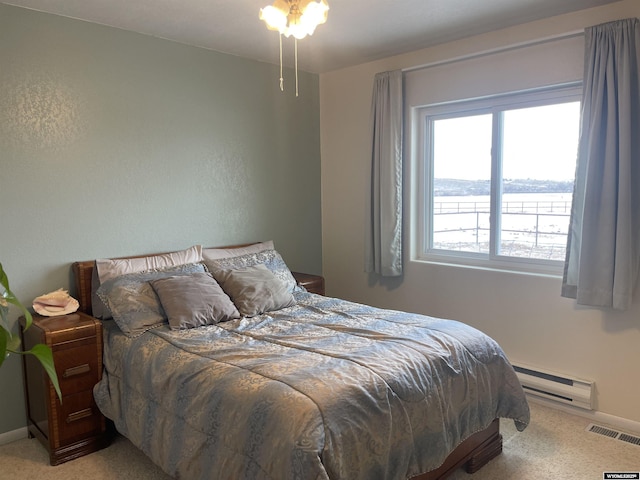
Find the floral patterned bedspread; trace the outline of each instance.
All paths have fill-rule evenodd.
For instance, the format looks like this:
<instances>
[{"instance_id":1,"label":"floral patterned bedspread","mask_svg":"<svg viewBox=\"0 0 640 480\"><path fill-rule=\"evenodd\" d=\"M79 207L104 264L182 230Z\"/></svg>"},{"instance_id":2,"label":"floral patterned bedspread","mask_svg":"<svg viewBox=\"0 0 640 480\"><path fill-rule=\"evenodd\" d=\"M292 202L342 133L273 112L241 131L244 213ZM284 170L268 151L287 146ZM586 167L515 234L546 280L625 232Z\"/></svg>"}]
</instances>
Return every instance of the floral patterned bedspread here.
<instances>
[{"instance_id":1,"label":"floral patterned bedspread","mask_svg":"<svg viewBox=\"0 0 640 480\"><path fill-rule=\"evenodd\" d=\"M458 444L472 434L487 427L495 417L512 418L521 431L529 422L529 409L519 383L503 351L491 338L464 323L381 309L299 291L296 305L268 314L177 332L163 326L132 339L121 334L113 322L105 321L105 373L93 393L103 414L114 421L117 429L173 477L184 479L247 479L299 480L318 479L371 480L404 479L437 468Z\"/></svg>"}]
</instances>

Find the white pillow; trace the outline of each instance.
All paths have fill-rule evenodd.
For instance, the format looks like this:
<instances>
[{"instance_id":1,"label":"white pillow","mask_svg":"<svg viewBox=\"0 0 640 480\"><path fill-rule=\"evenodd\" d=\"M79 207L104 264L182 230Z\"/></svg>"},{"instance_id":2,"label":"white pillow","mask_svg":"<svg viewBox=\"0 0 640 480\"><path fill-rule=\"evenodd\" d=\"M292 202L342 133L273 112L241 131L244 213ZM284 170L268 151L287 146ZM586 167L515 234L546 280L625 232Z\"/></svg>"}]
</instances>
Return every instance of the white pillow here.
<instances>
[{"instance_id":1,"label":"white pillow","mask_svg":"<svg viewBox=\"0 0 640 480\"><path fill-rule=\"evenodd\" d=\"M274 250L274 245L273 241L268 241L266 242L256 243L245 247L231 248L204 248L202 251L203 260L215 260L235 257L247 254L259 253L266 250Z\"/></svg>"},{"instance_id":2,"label":"white pillow","mask_svg":"<svg viewBox=\"0 0 640 480\"><path fill-rule=\"evenodd\" d=\"M203 260L202 255L202 246L197 245L184 250L162 254L136 258L116 259L97 259L95 263L92 281L92 312L94 317L101 318L109 318L109 311L102 301L96 293L101 284L106 281L125 274L134 273L163 268L200 262Z\"/></svg>"}]
</instances>

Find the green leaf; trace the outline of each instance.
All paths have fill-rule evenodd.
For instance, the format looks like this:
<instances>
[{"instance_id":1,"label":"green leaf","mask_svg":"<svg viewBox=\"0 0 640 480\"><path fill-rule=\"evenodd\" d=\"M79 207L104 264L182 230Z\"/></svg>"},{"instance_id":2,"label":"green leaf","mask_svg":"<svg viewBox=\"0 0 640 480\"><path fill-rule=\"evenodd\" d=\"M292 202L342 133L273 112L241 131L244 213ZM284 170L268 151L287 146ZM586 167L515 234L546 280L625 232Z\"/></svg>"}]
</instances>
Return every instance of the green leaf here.
<instances>
[{"instance_id":1,"label":"green leaf","mask_svg":"<svg viewBox=\"0 0 640 480\"><path fill-rule=\"evenodd\" d=\"M0 265L0 283L4 288L7 291L9 291L9 281L7 276L3 268L1 262Z\"/></svg>"},{"instance_id":2,"label":"green leaf","mask_svg":"<svg viewBox=\"0 0 640 480\"><path fill-rule=\"evenodd\" d=\"M24 330L26 330L31 326L32 322L32 316L30 312L20 304L19 306L21 307L23 314L25 318L25 323Z\"/></svg>"},{"instance_id":3,"label":"green leaf","mask_svg":"<svg viewBox=\"0 0 640 480\"><path fill-rule=\"evenodd\" d=\"M8 309L5 305L0 305L0 328L6 331L10 331L10 327L8 323ZM0 302L2 302L3 298L0 298Z\"/></svg>"},{"instance_id":4,"label":"green leaf","mask_svg":"<svg viewBox=\"0 0 640 480\"><path fill-rule=\"evenodd\" d=\"M3 329L5 328L0 328L0 366L2 365L7 355L7 334L6 330Z\"/></svg>"},{"instance_id":5,"label":"green leaf","mask_svg":"<svg viewBox=\"0 0 640 480\"><path fill-rule=\"evenodd\" d=\"M28 329L32 323L32 315L20 302L10 289L8 277L0 262L0 284L4 290L0 296L0 366L2 365L8 353L30 354L36 357L42 365L50 379L61 402L62 397L54 365L52 352L50 348L43 344L34 345L29 351L20 352L20 341L19 337L12 337L7 318L8 308L8 304L12 304L18 307L21 311L25 318L24 330Z\"/></svg>"},{"instance_id":6,"label":"green leaf","mask_svg":"<svg viewBox=\"0 0 640 480\"><path fill-rule=\"evenodd\" d=\"M10 327L9 323L8 318L9 305L4 298L5 292L0 293L0 327L7 331L10 331Z\"/></svg>"},{"instance_id":7,"label":"green leaf","mask_svg":"<svg viewBox=\"0 0 640 480\"><path fill-rule=\"evenodd\" d=\"M49 377L61 402L62 402L62 397L54 365L52 351L47 345L41 344L34 345L30 350L21 353L34 355L39 360Z\"/></svg>"},{"instance_id":8,"label":"green leaf","mask_svg":"<svg viewBox=\"0 0 640 480\"><path fill-rule=\"evenodd\" d=\"M20 347L20 339L18 336L14 336L9 332L7 336L7 350L9 353L13 353L15 351L19 351Z\"/></svg>"},{"instance_id":9,"label":"green leaf","mask_svg":"<svg viewBox=\"0 0 640 480\"><path fill-rule=\"evenodd\" d=\"M25 318L25 330L29 328L32 322L32 318L31 314L21 303L11 290L10 290L8 277L0 262L0 285L6 290L2 293L2 297L5 302L17 306L21 311ZM8 329L6 318L5 306L0 305L2 321L3 326Z\"/></svg>"},{"instance_id":10,"label":"green leaf","mask_svg":"<svg viewBox=\"0 0 640 480\"><path fill-rule=\"evenodd\" d=\"M10 353L20 353L20 338L12 335L11 332L4 329L0 329L0 349L1 357L0 366Z\"/></svg>"}]
</instances>

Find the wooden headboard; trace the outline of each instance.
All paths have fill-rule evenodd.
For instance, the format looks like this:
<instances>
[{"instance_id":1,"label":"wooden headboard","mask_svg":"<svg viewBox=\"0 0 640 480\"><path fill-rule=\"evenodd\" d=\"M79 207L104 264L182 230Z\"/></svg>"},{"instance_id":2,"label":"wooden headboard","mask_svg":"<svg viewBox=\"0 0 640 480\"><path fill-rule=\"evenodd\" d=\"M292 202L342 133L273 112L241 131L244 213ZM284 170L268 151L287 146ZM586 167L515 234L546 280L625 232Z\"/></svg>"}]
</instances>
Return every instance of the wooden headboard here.
<instances>
[{"instance_id":1,"label":"wooden headboard","mask_svg":"<svg viewBox=\"0 0 640 480\"><path fill-rule=\"evenodd\" d=\"M85 261L77 261L72 264L72 269L74 276L76 289L79 305L79 310L90 315L92 311L92 289L91 285L95 260L87 260ZM172 252L162 252L114 258L115 259L120 259L139 258L164 254ZM246 247L257 242L241 244L217 247L210 248L221 248L225 249Z\"/></svg>"},{"instance_id":2,"label":"wooden headboard","mask_svg":"<svg viewBox=\"0 0 640 480\"><path fill-rule=\"evenodd\" d=\"M72 268L74 276L76 289L79 305L79 310L90 315L92 310L91 301L91 284L93 271L95 264L95 260L89 261L80 261L72 263Z\"/></svg>"}]
</instances>

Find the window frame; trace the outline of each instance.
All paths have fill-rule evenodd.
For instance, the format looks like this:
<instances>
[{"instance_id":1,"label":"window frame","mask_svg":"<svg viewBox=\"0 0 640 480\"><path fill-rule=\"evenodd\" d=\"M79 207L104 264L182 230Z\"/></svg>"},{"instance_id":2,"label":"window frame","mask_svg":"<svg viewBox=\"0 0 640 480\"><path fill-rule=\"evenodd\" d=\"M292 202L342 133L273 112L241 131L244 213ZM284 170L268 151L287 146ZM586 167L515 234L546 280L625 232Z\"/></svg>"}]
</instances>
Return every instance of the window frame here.
<instances>
[{"instance_id":1,"label":"window frame","mask_svg":"<svg viewBox=\"0 0 640 480\"><path fill-rule=\"evenodd\" d=\"M582 100L582 81L561 84L475 98L438 103L412 108L411 116L412 130L415 135L413 159L415 163L411 178L412 184L416 190L414 214L411 222L412 236L412 261L455 265L477 268L485 268L557 276L562 274L564 262L556 260L535 259L501 255L497 252L501 215L494 215L501 205L502 147L502 133L499 112L531 107L573 102ZM490 202L490 253L466 252L431 248L433 237L433 140L433 120L459 117L467 115L492 114Z\"/></svg>"}]
</instances>

